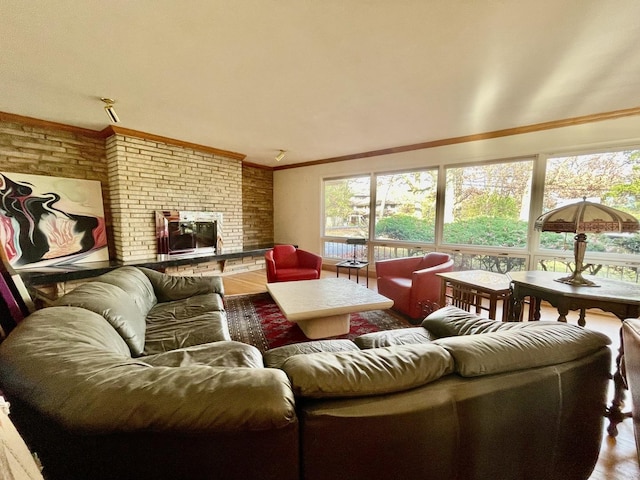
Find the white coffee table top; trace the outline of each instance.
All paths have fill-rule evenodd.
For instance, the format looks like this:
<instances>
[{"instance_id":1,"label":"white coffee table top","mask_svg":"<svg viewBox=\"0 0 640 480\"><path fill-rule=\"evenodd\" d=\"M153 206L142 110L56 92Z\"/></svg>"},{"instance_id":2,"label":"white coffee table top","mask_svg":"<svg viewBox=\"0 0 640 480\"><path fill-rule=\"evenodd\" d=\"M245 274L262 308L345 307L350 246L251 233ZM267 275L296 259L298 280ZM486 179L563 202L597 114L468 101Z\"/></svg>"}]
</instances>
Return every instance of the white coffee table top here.
<instances>
[{"instance_id":1,"label":"white coffee table top","mask_svg":"<svg viewBox=\"0 0 640 480\"><path fill-rule=\"evenodd\" d=\"M297 321L356 312L392 308L393 301L365 287L345 278L325 278L323 279L285 282L267 283L267 289L287 319L291 321Z\"/></svg>"}]
</instances>

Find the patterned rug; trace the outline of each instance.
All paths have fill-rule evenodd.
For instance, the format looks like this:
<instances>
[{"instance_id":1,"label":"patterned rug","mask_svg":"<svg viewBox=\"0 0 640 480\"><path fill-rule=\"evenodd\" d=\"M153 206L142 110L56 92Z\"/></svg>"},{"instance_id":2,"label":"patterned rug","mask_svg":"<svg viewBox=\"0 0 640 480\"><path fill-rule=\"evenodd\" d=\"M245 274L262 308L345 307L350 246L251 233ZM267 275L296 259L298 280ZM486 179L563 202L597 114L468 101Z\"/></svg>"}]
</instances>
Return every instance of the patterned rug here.
<instances>
[{"instance_id":1,"label":"patterned rug","mask_svg":"<svg viewBox=\"0 0 640 480\"><path fill-rule=\"evenodd\" d=\"M268 292L259 294L230 296L224 298L231 339L254 345L263 352L269 349L284 345L310 341L295 323L287 320ZM341 338L352 339L363 334L383 330L412 327L410 323L388 310L376 310L351 314L350 330L348 334L332 338Z\"/></svg>"}]
</instances>

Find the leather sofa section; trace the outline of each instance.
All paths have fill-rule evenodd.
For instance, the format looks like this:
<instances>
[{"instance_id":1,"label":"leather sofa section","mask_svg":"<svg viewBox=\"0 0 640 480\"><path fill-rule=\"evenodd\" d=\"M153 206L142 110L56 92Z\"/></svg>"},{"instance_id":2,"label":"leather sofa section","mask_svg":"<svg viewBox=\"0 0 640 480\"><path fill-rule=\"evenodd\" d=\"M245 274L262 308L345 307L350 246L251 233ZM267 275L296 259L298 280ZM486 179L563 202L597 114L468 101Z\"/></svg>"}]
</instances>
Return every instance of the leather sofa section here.
<instances>
[{"instance_id":1,"label":"leather sofa section","mask_svg":"<svg viewBox=\"0 0 640 480\"><path fill-rule=\"evenodd\" d=\"M254 346L234 341L220 341L166 352L150 356L140 357L140 360L155 367L161 366L174 367L186 367L199 365L204 366L234 368L264 368L262 353Z\"/></svg>"},{"instance_id":2,"label":"leather sofa section","mask_svg":"<svg viewBox=\"0 0 640 480\"><path fill-rule=\"evenodd\" d=\"M347 397L377 395L409 389L426 384L452 372L454 367L452 357L442 348L432 344L417 344L356 351L311 353L292 356L283 362L281 367L290 379L295 396L308 398Z\"/></svg>"},{"instance_id":3,"label":"leather sofa section","mask_svg":"<svg viewBox=\"0 0 640 480\"><path fill-rule=\"evenodd\" d=\"M154 291L154 288L149 280L139 268L129 266L119 268L98 277L93 280L114 285L123 289L139 307L144 316L157 302L157 296Z\"/></svg>"},{"instance_id":4,"label":"leather sofa section","mask_svg":"<svg viewBox=\"0 0 640 480\"><path fill-rule=\"evenodd\" d=\"M606 335L569 324L553 323L549 324L529 324L517 331L510 330L493 332L489 334L464 335L439 339L433 342L449 351L456 361L456 372L465 377L469 377L521 370L556 364L578 359L593 353L609 345L611 341Z\"/></svg>"},{"instance_id":5,"label":"leather sofa section","mask_svg":"<svg viewBox=\"0 0 640 480\"><path fill-rule=\"evenodd\" d=\"M221 277L217 276L203 276L199 277L185 276L176 276L168 275L146 268L138 267L139 271L145 274L153 286L156 296L159 302L167 302L184 299L190 297L213 293L224 297L224 289Z\"/></svg>"},{"instance_id":6,"label":"leather sofa section","mask_svg":"<svg viewBox=\"0 0 640 480\"><path fill-rule=\"evenodd\" d=\"M36 312L18 326L13 334L0 345L0 381L8 396L18 391L24 400L71 431L88 434L140 431L168 431L195 434L214 431L255 430L282 428L295 421L294 399L288 378L281 370L260 368L214 368L202 365L183 367L153 367L142 359L133 359L116 332L98 315L83 309L52 307Z\"/></svg>"},{"instance_id":7,"label":"leather sofa section","mask_svg":"<svg viewBox=\"0 0 640 480\"><path fill-rule=\"evenodd\" d=\"M423 327L412 327L410 328L403 328L391 330L386 330L364 334L354 339L354 341L359 348L365 349L390 346L395 345L403 345L425 343L429 342L437 338Z\"/></svg>"},{"instance_id":8,"label":"leather sofa section","mask_svg":"<svg viewBox=\"0 0 640 480\"><path fill-rule=\"evenodd\" d=\"M226 341L231 340L225 312L219 294L203 294L175 301L158 303L151 310L146 319L146 338L144 350L144 355L150 355L209 342Z\"/></svg>"},{"instance_id":9,"label":"leather sofa section","mask_svg":"<svg viewBox=\"0 0 640 480\"><path fill-rule=\"evenodd\" d=\"M448 306L435 311L428 316L422 321L421 326L425 328L438 338L460 335L469 335L492 332L500 330L505 330L526 328L527 323L519 322L502 322L478 316L457 307L452 306Z\"/></svg>"},{"instance_id":10,"label":"leather sofa section","mask_svg":"<svg viewBox=\"0 0 640 480\"><path fill-rule=\"evenodd\" d=\"M305 354L321 352L359 351L358 346L350 340L344 339L329 339L327 340L319 340L287 345L268 350L264 354L264 365L270 368L281 368L283 363L290 357L299 354Z\"/></svg>"},{"instance_id":11,"label":"leather sofa section","mask_svg":"<svg viewBox=\"0 0 640 480\"><path fill-rule=\"evenodd\" d=\"M580 360L541 368L474 378L449 375L426 385L409 390L375 397L324 399L305 399L299 407L302 441L302 477L306 480L382 478L467 480L472 479L575 480L588 478L596 462L602 436L603 410L606 400L610 354L607 348Z\"/></svg>"},{"instance_id":12,"label":"leather sofa section","mask_svg":"<svg viewBox=\"0 0 640 480\"><path fill-rule=\"evenodd\" d=\"M68 306L79 307L101 315L122 337L126 342L130 349L132 357L142 355L145 343L146 323L146 312L142 312L126 291L117 286L101 282L93 281L78 286L73 290L60 298L55 302L55 306Z\"/></svg>"}]
</instances>

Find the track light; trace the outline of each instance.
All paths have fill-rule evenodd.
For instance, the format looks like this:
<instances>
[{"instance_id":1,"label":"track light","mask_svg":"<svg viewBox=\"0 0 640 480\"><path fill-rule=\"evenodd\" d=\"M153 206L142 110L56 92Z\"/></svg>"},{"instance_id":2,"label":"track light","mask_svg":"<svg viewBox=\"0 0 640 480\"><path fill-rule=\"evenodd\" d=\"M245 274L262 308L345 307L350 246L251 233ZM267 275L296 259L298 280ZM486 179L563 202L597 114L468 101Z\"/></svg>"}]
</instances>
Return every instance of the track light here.
<instances>
[{"instance_id":1,"label":"track light","mask_svg":"<svg viewBox=\"0 0 640 480\"><path fill-rule=\"evenodd\" d=\"M286 153L286 151L284 150L280 150L278 155L275 158L276 161L279 162L285 157Z\"/></svg>"},{"instance_id":2,"label":"track light","mask_svg":"<svg viewBox=\"0 0 640 480\"><path fill-rule=\"evenodd\" d=\"M108 98L100 98L102 99L100 100L106 104L104 108L112 123L118 123L119 119L113 106L115 102L115 100Z\"/></svg>"}]
</instances>

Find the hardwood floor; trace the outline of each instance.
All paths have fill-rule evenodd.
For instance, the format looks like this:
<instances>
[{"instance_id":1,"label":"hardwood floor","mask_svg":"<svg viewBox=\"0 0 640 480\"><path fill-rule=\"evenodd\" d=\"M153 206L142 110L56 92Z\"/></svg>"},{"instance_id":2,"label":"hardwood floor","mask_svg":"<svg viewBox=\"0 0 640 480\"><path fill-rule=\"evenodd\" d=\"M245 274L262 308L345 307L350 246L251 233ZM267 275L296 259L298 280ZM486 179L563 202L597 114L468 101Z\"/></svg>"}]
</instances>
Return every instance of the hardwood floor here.
<instances>
[{"instance_id":1,"label":"hardwood floor","mask_svg":"<svg viewBox=\"0 0 640 480\"><path fill-rule=\"evenodd\" d=\"M619 435L614 438L607 435L606 428L609 421L605 421L603 439L597 464L589 480L640 480L640 468L637 457L632 420L628 419L619 425ZM266 292L266 274L264 270L222 276L226 295L234 295ZM620 322L616 317L596 311L587 311L587 327L607 334L612 340L612 351L616 354L619 347L619 334ZM557 314L554 308L544 305L541 312L543 320L557 320ZM323 277L336 276L335 271L323 270ZM369 278L369 288L377 289L375 278ZM573 323L577 322L577 314L573 311L569 318L569 322ZM581 439L575 439L577 443Z\"/></svg>"}]
</instances>

